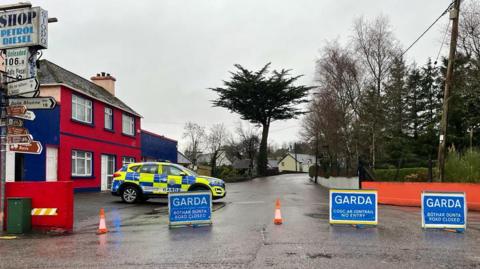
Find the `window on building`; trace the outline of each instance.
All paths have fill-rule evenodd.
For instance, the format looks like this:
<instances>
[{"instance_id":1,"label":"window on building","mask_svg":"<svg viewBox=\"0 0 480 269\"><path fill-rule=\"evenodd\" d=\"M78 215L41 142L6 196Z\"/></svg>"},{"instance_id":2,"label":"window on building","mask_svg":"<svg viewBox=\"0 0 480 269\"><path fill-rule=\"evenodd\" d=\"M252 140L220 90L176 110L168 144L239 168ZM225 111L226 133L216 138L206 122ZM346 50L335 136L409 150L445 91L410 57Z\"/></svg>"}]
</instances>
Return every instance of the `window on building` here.
<instances>
[{"instance_id":1,"label":"window on building","mask_svg":"<svg viewBox=\"0 0 480 269\"><path fill-rule=\"evenodd\" d=\"M104 128L109 130L113 130L113 112L112 108L106 107L105 106L104 113L104 119L105 125L104 123Z\"/></svg>"},{"instance_id":2,"label":"window on building","mask_svg":"<svg viewBox=\"0 0 480 269\"><path fill-rule=\"evenodd\" d=\"M131 116L124 114L122 116L122 131L124 134L131 135L135 135L135 129L134 118Z\"/></svg>"},{"instance_id":3,"label":"window on building","mask_svg":"<svg viewBox=\"0 0 480 269\"><path fill-rule=\"evenodd\" d=\"M124 156L123 158L122 156L122 165L126 165L127 164L133 163L135 162L135 158L133 157Z\"/></svg>"},{"instance_id":4,"label":"window on building","mask_svg":"<svg viewBox=\"0 0 480 269\"><path fill-rule=\"evenodd\" d=\"M76 150L72 150L72 176L91 176L92 174L92 153L90 152Z\"/></svg>"},{"instance_id":5,"label":"window on building","mask_svg":"<svg viewBox=\"0 0 480 269\"><path fill-rule=\"evenodd\" d=\"M76 95L72 95L72 119L83 122L91 124L92 122L92 101Z\"/></svg>"}]
</instances>

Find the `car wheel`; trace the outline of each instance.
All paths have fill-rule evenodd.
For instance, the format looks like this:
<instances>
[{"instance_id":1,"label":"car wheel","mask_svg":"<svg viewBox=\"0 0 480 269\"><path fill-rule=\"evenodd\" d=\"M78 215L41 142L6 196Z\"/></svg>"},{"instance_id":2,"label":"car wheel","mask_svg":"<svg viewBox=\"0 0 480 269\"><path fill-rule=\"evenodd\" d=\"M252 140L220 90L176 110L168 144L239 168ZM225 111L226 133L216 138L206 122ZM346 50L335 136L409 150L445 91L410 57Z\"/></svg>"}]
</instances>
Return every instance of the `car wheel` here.
<instances>
[{"instance_id":1,"label":"car wheel","mask_svg":"<svg viewBox=\"0 0 480 269\"><path fill-rule=\"evenodd\" d=\"M121 197L124 202L131 204L136 203L139 198L140 194L139 193L138 188L137 188L133 186L126 186L122 191Z\"/></svg>"}]
</instances>

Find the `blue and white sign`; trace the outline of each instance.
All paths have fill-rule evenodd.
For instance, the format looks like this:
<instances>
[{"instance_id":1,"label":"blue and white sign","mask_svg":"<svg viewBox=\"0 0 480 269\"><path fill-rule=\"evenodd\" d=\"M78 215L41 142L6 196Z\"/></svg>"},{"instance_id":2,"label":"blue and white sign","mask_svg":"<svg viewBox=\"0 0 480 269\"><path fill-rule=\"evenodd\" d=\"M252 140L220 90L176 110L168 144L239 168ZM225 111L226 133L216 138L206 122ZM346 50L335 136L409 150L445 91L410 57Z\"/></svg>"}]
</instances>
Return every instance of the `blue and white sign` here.
<instances>
[{"instance_id":1,"label":"blue and white sign","mask_svg":"<svg viewBox=\"0 0 480 269\"><path fill-rule=\"evenodd\" d=\"M211 224L212 201L211 196L211 192L188 192L184 193L168 193L169 221L170 226L181 225L206 224Z\"/></svg>"},{"instance_id":2,"label":"blue and white sign","mask_svg":"<svg viewBox=\"0 0 480 269\"><path fill-rule=\"evenodd\" d=\"M455 193L423 192L421 197L422 209L422 228L441 228L462 229L466 229L467 215L467 210L465 193Z\"/></svg>"},{"instance_id":3,"label":"blue and white sign","mask_svg":"<svg viewBox=\"0 0 480 269\"><path fill-rule=\"evenodd\" d=\"M48 12L38 7L17 9L2 12L0 15L0 49L16 48L23 47L35 47L41 49L46 49L48 44Z\"/></svg>"},{"instance_id":4,"label":"blue and white sign","mask_svg":"<svg viewBox=\"0 0 480 269\"><path fill-rule=\"evenodd\" d=\"M358 224L377 225L378 221L377 190L332 190L330 192L330 202L329 213L330 217L329 220L330 224Z\"/></svg>"}]
</instances>

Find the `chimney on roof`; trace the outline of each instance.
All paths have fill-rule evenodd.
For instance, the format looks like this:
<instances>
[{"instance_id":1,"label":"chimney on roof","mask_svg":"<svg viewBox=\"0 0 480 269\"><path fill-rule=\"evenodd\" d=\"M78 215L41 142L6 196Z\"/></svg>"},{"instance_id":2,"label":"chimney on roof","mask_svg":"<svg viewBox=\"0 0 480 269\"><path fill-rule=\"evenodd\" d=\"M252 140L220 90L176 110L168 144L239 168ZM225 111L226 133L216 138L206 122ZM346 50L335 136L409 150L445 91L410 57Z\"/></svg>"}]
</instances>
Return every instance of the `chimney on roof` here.
<instances>
[{"instance_id":1,"label":"chimney on roof","mask_svg":"<svg viewBox=\"0 0 480 269\"><path fill-rule=\"evenodd\" d=\"M101 87L102 87L115 96L115 83L116 79L108 73L104 72L100 72L102 73L97 73L96 76L91 77L92 82Z\"/></svg>"}]
</instances>

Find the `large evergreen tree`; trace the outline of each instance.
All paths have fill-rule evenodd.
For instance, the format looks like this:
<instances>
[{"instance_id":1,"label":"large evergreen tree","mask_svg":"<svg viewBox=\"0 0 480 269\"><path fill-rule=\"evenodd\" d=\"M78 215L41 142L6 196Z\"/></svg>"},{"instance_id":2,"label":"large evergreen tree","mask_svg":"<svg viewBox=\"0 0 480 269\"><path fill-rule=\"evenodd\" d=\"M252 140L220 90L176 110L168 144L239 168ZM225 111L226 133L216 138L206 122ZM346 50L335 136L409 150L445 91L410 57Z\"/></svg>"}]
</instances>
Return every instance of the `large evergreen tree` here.
<instances>
[{"instance_id":1,"label":"large evergreen tree","mask_svg":"<svg viewBox=\"0 0 480 269\"><path fill-rule=\"evenodd\" d=\"M267 145L269 129L271 123L276 120L284 120L294 118L305 113L296 106L309 101L307 99L308 91L312 88L302 85L298 86L292 85L301 76L290 76L290 70L273 71L269 76L269 70L270 62L258 71L251 71L246 69L240 65L235 65L236 71L231 73L232 77L229 81L224 81L225 87L209 88L218 93L218 98L213 101L213 105L226 108L233 112L240 114L241 118L262 126L262 136L260 145L257 170L260 175L266 175L267 169Z\"/></svg>"},{"instance_id":2,"label":"large evergreen tree","mask_svg":"<svg viewBox=\"0 0 480 269\"><path fill-rule=\"evenodd\" d=\"M396 160L397 167L400 167L402 162L408 151L408 143L406 135L406 124L407 120L406 109L406 94L407 96L405 77L406 77L407 69L402 58L395 58L391 68L390 69L390 78L385 87L385 104L386 130L385 130L387 142L386 146L387 154L391 161Z\"/></svg>"}]
</instances>

